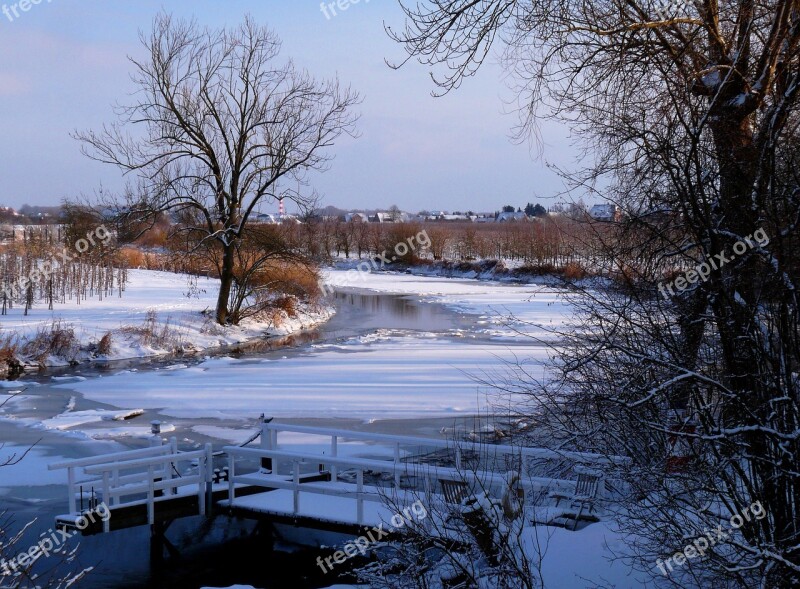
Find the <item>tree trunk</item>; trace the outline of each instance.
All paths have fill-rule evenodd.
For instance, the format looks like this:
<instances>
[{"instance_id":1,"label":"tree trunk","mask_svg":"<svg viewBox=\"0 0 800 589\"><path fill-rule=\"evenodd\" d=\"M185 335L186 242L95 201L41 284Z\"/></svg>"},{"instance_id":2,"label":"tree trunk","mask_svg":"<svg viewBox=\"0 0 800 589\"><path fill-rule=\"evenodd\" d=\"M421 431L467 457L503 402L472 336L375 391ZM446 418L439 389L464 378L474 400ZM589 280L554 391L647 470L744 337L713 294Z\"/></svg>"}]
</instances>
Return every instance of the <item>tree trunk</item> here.
<instances>
[{"instance_id":1,"label":"tree trunk","mask_svg":"<svg viewBox=\"0 0 800 589\"><path fill-rule=\"evenodd\" d=\"M227 324L229 317L228 307L229 303L231 289L233 284L234 262L234 244L227 244L223 246L223 260L220 278L220 288L218 296L216 311L216 320L218 324L223 325Z\"/></svg>"}]
</instances>

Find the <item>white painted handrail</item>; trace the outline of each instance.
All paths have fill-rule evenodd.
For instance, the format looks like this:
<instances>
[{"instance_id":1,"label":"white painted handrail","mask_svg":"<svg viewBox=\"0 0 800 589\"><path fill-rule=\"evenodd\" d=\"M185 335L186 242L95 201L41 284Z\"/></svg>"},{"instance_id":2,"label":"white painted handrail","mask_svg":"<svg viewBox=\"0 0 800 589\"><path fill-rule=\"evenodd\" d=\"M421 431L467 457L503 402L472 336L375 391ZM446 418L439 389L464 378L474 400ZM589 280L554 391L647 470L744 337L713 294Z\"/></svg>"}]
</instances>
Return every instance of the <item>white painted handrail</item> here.
<instances>
[{"instance_id":1,"label":"white painted handrail","mask_svg":"<svg viewBox=\"0 0 800 589\"><path fill-rule=\"evenodd\" d=\"M264 447L264 432L272 432L272 448L277 447L277 434L281 432L302 433L330 437L332 441L332 451L335 452L337 438L362 441L369 441L386 446L400 445L405 446L420 446L444 449L454 449L460 452L468 450L484 453L494 453L498 455L511 455L552 460L567 460L578 463L600 465L609 464L624 465L630 463L630 458L626 457L567 451L558 451L549 449L478 443L474 442L442 440L442 439L381 434L286 424L270 423L262 424L262 447Z\"/></svg>"},{"instance_id":2,"label":"white painted handrail","mask_svg":"<svg viewBox=\"0 0 800 589\"><path fill-rule=\"evenodd\" d=\"M177 439L171 438L170 443L150 448L121 452L51 464L49 470L66 469L68 473L69 509L71 515L77 515L76 494L82 486L98 488L108 508L130 506L142 503L141 495L145 495L144 501L147 506L148 522L152 525L155 521L155 503L176 497L179 488L197 485L199 515L205 514L207 487L211 484L213 473L211 444L206 444L205 449L187 452L177 452ZM198 470L196 475L174 477L173 470L178 463L197 460ZM77 482L78 469L84 476L89 475L89 479ZM104 531L108 533L110 526L110 517L104 521Z\"/></svg>"}]
</instances>

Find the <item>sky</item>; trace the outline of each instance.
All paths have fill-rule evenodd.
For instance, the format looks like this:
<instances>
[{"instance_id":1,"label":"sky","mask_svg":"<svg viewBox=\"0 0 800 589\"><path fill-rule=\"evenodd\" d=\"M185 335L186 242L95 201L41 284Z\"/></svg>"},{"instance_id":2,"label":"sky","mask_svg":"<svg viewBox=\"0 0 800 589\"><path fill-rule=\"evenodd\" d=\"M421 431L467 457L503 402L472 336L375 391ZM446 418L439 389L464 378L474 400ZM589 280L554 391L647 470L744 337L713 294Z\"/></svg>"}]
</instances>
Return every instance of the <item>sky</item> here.
<instances>
[{"instance_id":1,"label":"sky","mask_svg":"<svg viewBox=\"0 0 800 589\"><path fill-rule=\"evenodd\" d=\"M0 16L0 205L18 207L23 204L54 205L67 198L120 189L125 184L119 169L91 161L80 153L80 144L69 136L76 130L98 129L115 120L112 105L129 101L133 87L128 56L143 56L138 31L150 31L153 16L163 9L179 17L194 17L202 24L212 27L235 26L248 14L272 29L283 41L283 58L292 60L320 80L336 76L364 96L359 107L358 139L342 138L330 153L335 157L328 171L313 177L313 186L322 197L322 204L348 209L400 207L404 211L437 210L495 211L506 204L524 207L527 202L542 202L546 207L561 201L564 184L546 164L569 166L576 161L568 129L553 122L542 126L543 150L540 154L509 140L517 116L507 112L510 95L503 72L494 59L456 91L442 98L431 97L433 86L427 68L413 61L398 71L387 67L385 59L397 61L405 55L402 48L386 36L384 24L400 29L404 21L396 0L363 0L326 16L317 0L182 0L157 2L149 0L41 0L24 13L16 0L0 0L0 8L7 5L8 13Z\"/></svg>"}]
</instances>

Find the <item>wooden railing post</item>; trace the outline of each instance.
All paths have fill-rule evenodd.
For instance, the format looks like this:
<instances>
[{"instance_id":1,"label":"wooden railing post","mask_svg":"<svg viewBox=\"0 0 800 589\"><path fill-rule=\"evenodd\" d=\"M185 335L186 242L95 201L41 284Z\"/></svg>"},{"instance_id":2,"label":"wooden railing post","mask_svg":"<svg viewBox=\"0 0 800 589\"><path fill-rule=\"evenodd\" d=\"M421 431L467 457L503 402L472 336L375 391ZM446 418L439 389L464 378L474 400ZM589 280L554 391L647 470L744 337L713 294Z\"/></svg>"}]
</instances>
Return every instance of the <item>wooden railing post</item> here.
<instances>
[{"instance_id":1,"label":"wooden railing post","mask_svg":"<svg viewBox=\"0 0 800 589\"><path fill-rule=\"evenodd\" d=\"M148 494L147 501L148 523L153 526L155 522L155 517L154 513L155 509L155 500L154 477L153 468L151 464L148 468Z\"/></svg>"},{"instance_id":2,"label":"wooden railing post","mask_svg":"<svg viewBox=\"0 0 800 589\"><path fill-rule=\"evenodd\" d=\"M228 491L229 507L233 509L233 504L235 497L235 488L234 484L235 474L235 456L232 452L228 454L229 460L229 472Z\"/></svg>"},{"instance_id":3,"label":"wooden railing post","mask_svg":"<svg viewBox=\"0 0 800 589\"><path fill-rule=\"evenodd\" d=\"M199 515L203 516L206 512L206 482L208 465L206 463L206 456L198 458L198 486L197 497L198 501Z\"/></svg>"},{"instance_id":4,"label":"wooden railing post","mask_svg":"<svg viewBox=\"0 0 800 589\"><path fill-rule=\"evenodd\" d=\"M263 450L270 451L275 449L274 444L273 431L268 425L273 421L273 417L265 417L262 413L262 422L261 427L262 431L261 436L261 447ZM272 458L268 457L261 458L261 468L270 473L272 472L273 468Z\"/></svg>"},{"instance_id":5,"label":"wooden railing post","mask_svg":"<svg viewBox=\"0 0 800 589\"><path fill-rule=\"evenodd\" d=\"M108 470L103 473L103 501L106 502L109 507L113 506L114 504L113 496L111 494L109 477Z\"/></svg>"},{"instance_id":6,"label":"wooden railing post","mask_svg":"<svg viewBox=\"0 0 800 589\"><path fill-rule=\"evenodd\" d=\"M151 432L152 436L150 440L150 446L157 447L163 445L163 441L161 437L161 421L155 420L151 422Z\"/></svg>"},{"instance_id":7,"label":"wooden railing post","mask_svg":"<svg viewBox=\"0 0 800 589\"><path fill-rule=\"evenodd\" d=\"M206 466L205 475L205 498L206 506L205 511L208 516L212 515L213 503L213 484L212 480L213 470L213 451L212 444L208 443L205 446L205 460Z\"/></svg>"}]
</instances>

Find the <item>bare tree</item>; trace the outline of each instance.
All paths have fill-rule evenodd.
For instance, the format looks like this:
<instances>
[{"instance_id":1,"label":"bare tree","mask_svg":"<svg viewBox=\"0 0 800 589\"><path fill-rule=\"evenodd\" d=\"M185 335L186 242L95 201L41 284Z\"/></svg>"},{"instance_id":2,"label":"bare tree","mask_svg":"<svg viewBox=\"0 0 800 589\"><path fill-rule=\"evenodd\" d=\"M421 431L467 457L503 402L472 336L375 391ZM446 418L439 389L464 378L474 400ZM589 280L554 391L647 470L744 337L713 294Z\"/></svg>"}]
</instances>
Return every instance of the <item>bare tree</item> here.
<instances>
[{"instance_id":1,"label":"bare tree","mask_svg":"<svg viewBox=\"0 0 800 589\"><path fill-rule=\"evenodd\" d=\"M638 465L628 478L636 501L627 505L637 537L652 540L639 563L652 571L656 549L679 551L682 540L760 500L769 516L743 525L734 537L682 570L701 584L713 577L720 586L789 586L800 577L798 497L800 404L797 224L800 217L800 180L796 173L800 119L797 108L800 85L800 3L796 0L708 0L675 4L644 0L589 2L433 0L406 6L407 29L393 35L413 57L435 68L434 81L441 92L451 91L478 69L495 42L503 42L503 63L512 71L520 115L518 138L533 136L542 116L561 117L577 130L586 147L582 169L562 172L577 194L611 198L630 216L621 239L598 239L609 247L603 256L618 263L621 288L602 293L588 291L577 301L587 318L560 356L561 377L551 386L530 380L518 390L534 395L541 422L556 443L632 456ZM678 463L665 458L677 446L690 448ZM690 582L676 571L675 584Z\"/></svg>"},{"instance_id":2,"label":"bare tree","mask_svg":"<svg viewBox=\"0 0 800 589\"><path fill-rule=\"evenodd\" d=\"M306 185L308 171L325 169L330 157L326 152L343 133L353 135L356 118L350 109L360 101L358 95L335 80L318 82L291 62L278 63L281 43L274 33L249 19L235 29L217 30L201 29L196 22L180 21L162 13L154 19L152 34L140 38L148 56L144 59L130 58L134 67L133 80L139 89L135 102L116 108L120 120L98 132L77 133L85 154L98 161L112 164L136 178L122 209L127 217L135 218L165 211L193 211L203 223L193 229L204 231L206 240L220 242L223 251L216 319L221 325L231 321L229 302L233 285L237 241L242 240L252 216L265 201L282 197L295 201L301 208L313 202L296 187Z\"/></svg>"}]
</instances>

